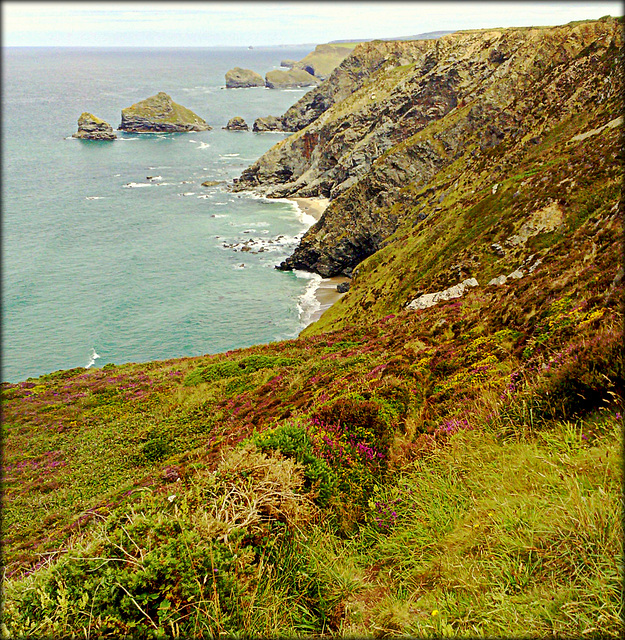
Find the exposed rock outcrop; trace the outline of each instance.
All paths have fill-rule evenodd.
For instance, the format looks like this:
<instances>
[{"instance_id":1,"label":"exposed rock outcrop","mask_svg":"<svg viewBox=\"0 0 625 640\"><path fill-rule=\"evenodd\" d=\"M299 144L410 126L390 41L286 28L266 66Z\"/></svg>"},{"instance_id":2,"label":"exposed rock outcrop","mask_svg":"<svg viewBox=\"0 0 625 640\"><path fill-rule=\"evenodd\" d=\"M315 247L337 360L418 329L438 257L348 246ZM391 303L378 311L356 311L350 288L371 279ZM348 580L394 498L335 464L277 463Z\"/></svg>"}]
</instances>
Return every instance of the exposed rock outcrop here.
<instances>
[{"instance_id":1,"label":"exposed rock outcrop","mask_svg":"<svg viewBox=\"0 0 625 640\"><path fill-rule=\"evenodd\" d=\"M138 133L202 131L213 129L203 119L190 110L174 102L170 96L163 92L159 93L122 110L122 120L118 130Z\"/></svg>"},{"instance_id":2,"label":"exposed rock outcrop","mask_svg":"<svg viewBox=\"0 0 625 640\"><path fill-rule=\"evenodd\" d=\"M110 124L88 112L83 112L78 120L78 129L76 133L72 134L72 137L87 140L113 140L117 138Z\"/></svg>"},{"instance_id":3,"label":"exposed rock outcrop","mask_svg":"<svg viewBox=\"0 0 625 640\"><path fill-rule=\"evenodd\" d=\"M265 81L261 75L251 70L238 67L234 67L225 74L226 86L228 88L242 88L261 87L265 86Z\"/></svg>"},{"instance_id":4,"label":"exposed rock outcrop","mask_svg":"<svg viewBox=\"0 0 625 640\"><path fill-rule=\"evenodd\" d=\"M416 298L407 304L406 309L413 310L425 309L435 305L440 302L449 300L461 297L469 287L476 287L480 285L475 278L469 278L442 291L424 294Z\"/></svg>"},{"instance_id":5,"label":"exposed rock outcrop","mask_svg":"<svg viewBox=\"0 0 625 640\"><path fill-rule=\"evenodd\" d=\"M253 131L261 132L266 131L284 131L281 119L271 115L266 117L260 117L256 119L253 125Z\"/></svg>"},{"instance_id":6,"label":"exposed rock outcrop","mask_svg":"<svg viewBox=\"0 0 625 640\"><path fill-rule=\"evenodd\" d=\"M223 128L229 130L244 131L248 131L249 127L243 118L238 116L235 116L229 120L226 126Z\"/></svg>"},{"instance_id":7,"label":"exposed rock outcrop","mask_svg":"<svg viewBox=\"0 0 625 640\"><path fill-rule=\"evenodd\" d=\"M288 89L308 87L317 85L321 82L308 72L302 69L292 69L287 71L279 70L275 70L267 72L265 78L265 86L271 89Z\"/></svg>"},{"instance_id":8,"label":"exposed rock outcrop","mask_svg":"<svg viewBox=\"0 0 625 640\"><path fill-rule=\"evenodd\" d=\"M297 63L297 61L288 59L287 59L280 61L280 66L286 68L290 69L294 67Z\"/></svg>"},{"instance_id":9,"label":"exposed rock outcrop","mask_svg":"<svg viewBox=\"0 0 625 640\"><path fill-rule=\"evenodd\" d=\"M438 209L433 206L421 211L428 200L427 188L451 165L471 169L495 154L505 164L511 148L523 153L537 146L551 128L572 115L615 97L617 56L622 40L622 28L615 19L605 19L550 28L506 29L458 32L435 41L398 42L361 44L320 87L310 92L290 111L297 126L305 122L318 104L316 119L273 148L243 173L234 189L255 189L269 197L329 197L332 201L321 220L306 233L295 252L280 267L313 270L325 276L350 273L357 263L383 247L385 241L413 211L418 224ZM553 224L530 222L516 234L522 239L556 227L556 215ZM491 196L499 196L501 180L484 176ZM453 180L438 197L441 202L454 191ZM350 94L350 79L355 76L354 89ZM289 111L280 119L284 127Z\"/></svg>"}]
</instances>

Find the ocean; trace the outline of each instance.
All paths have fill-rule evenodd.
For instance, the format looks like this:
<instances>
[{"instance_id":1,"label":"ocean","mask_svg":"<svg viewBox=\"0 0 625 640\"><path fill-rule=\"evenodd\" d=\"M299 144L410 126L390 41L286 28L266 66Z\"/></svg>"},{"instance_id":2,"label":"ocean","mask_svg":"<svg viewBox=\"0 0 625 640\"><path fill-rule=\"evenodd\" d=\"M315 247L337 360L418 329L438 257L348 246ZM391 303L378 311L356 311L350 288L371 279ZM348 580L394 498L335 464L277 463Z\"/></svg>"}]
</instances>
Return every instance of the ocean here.
<instances>
[{"instance_id":1,"label":"ocean","mask_svg":"<svg viewBox=\"0 0 625 640\"><path fill-rule=\"evenodd\" d=\"M265 199L249 194L231 194L223 187L286 134L223 131L229 118L241 115L251 127L256 117L282 114L307 90L225 89L225 72L236 65L264 74L285 59L302 59L315 45L306 47L169 49L3 48L2 329L2 381L16 382L61 369L147 361L213 353L295 337L312 318L319 275L273 269L294 249L300 236L315 221L290 201ZM83 141L71 138L81 113L87 110L118 128L122 109L160 91L204 118L214 128L210 131L179 134L118 134L116 142ZM207 180L225 182L211 187L200 186Z\"/></svg>"}]
</instances>

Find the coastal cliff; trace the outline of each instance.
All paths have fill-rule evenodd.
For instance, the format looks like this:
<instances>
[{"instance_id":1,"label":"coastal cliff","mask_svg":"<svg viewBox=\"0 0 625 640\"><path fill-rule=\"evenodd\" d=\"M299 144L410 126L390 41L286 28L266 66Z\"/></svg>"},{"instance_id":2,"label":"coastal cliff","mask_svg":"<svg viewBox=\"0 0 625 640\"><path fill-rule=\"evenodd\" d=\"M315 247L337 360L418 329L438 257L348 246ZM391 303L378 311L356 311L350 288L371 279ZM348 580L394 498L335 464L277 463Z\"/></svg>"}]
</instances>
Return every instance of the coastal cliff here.
<instances>
[{"instance_id":1,"label":"coastal cliff","mask_svg":"<svg viewBox=\"0 0 625 640\"><path fill-rule=\"evenodd\" d=\"M547 133L560 126L577 128L598 126L619 115L621 81L618 55L622 40L622 28L614 18L557 27L456 32L438 40L384 43L375 42L359 45L326 82L306 96L282 117L298 123L298 114L311 113L310 105L319 104L317 118L276 145L242 174L233 190L254 189L270 197L328 197L333 200L320 221L307 232L296 251L281 267L311 270L326 276L350 273L359 262L383 247L385 241L407 218L433 213L434 185L446 182L437 199L458 199L458 183L497 182L513 156L519 162Z\"/></svg>"},{"instance_id":2,"label":"coastal cliff","mask_svg":"<svg viewBox=\"0 0 625 640\"><path fill-rule=\"evenodd\" d=\"M538 637L622 637L622 425L625 403L623 223L623 105L622 22L607 18L557 27L464 32L436 42L368 43L293 109L304 121L311 94L329 98L317 119L270 150L240 188L336 195L284 267L352 274L347 293L298 337L216 354L61 371L2 386L4 565L3 637L137 637L290 636L523 637L529 628ZM323 149L347 155L351 124L366 172L319 174ZM297 167L297 153L309 148L298 178L268 161L279 157ZM392 146L381 152L367 145L385 125L393 130ZM358 88L348 93L348 69L358 69ZM320 137L298 147L314 126ZM376 70L361 66L368 54Z\"/></svg>"}]
</instances>

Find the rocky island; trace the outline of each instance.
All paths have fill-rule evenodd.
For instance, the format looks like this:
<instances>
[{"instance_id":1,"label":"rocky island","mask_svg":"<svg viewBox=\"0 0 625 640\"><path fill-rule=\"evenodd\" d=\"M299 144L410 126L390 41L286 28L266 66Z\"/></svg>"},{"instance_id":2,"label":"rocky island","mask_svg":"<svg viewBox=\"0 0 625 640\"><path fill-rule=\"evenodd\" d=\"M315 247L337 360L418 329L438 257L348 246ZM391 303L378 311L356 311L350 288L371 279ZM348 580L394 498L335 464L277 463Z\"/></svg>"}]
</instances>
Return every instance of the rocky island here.
<instances>
[{"instance_id":1,"label":"rocky island","mask_svg":"<svg viewBox=\"0 0 625 640\"><path fill-rule=\"evenodd\" d=\"M195 113L179 104L175 103L169 95L163 92L159 93L122 110L122 120L118 130L139 133L147 133L162 132L167 133L212 130L211 126Z\"/></svg>"},{"instance_id":2,"label":"rocky island","mask_svg":"<svg viewBox=\"0 0 625 640\"><path fill-rule=\"evenodd\" d=\"M84 111L78 119L78 131L72 135L72 137L85 140L115 140L117 137L113 130L112 126L103 120L92 114Z\"/></svg>"},{"instance_id":3,"label":"rocky island","mask_svg":"<svg viewBox=\"0 0 625 640\"><path fill-rule=\"evenodd\" d=\"M248 131L249 127L243 118L239 116L234 116L228 121L227 125L223 128L227 130L242 131Z\"/></svg>"},{"instance_id":4,"label":"rocky island","mask_svg":"<svg viewBox=\"0 0 625 640\"><path fill-rule=\"evenodd\" d=\"M251 70L238 67L234 67L225 74L226 86L228 88L240 88L261 87L265 86L265 81L261 75Z\"/></svg>"}]
</instances>

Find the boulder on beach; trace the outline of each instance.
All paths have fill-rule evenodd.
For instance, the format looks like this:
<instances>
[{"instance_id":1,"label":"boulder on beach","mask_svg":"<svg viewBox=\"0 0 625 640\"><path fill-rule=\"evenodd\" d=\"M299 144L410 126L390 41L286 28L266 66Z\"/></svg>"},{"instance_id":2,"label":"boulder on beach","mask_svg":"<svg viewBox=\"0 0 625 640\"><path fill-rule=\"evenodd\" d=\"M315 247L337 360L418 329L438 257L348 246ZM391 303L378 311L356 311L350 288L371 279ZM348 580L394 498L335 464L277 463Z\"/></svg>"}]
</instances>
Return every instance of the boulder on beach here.
<instances>
[{"instance_id":1,"label":"boulder on beach","mask_svg":"<svg viewBox=\"0 0 625 640\"><path fill-rule=\"evenodd\" d=\"M83 112L78 120L78 129L76 133L72 134L72 137L87 140L113 140L117 138L111 125L91 113Z\"/></svg>"},{"instance_id":2,"label":"boulder on beach","mask_svg":"<svg viewBox=\"0 0 625 640\"><path fill-rule=\"evenodd\" d=\"M238 67L234 67L225 74L226 84L226 88L239 88L262 87L266 84L265 83L261 75L251 70Z\"/></svg>"},{"instance_id":3,"label":"boulder on beach","mask_svg":"<svg viewBox=\"0 0 625 640\"><path fill-rule=\"evenodd\" d=\"M159 93L122 110L122 121L117 130L139 133L203 131L213 129L201 117L185 107L174 102L170 96L163 92Z\"/></svg>"},{"instance_id":4,"label":"boulder on beach","mask_svg":"<svg viewBox=\"0 0 625 640\"><path fill-rule=\"evenodd\" d=\"M235 116L228 121L227 126L222 128L227 130L244 131L248 131L249 127L243 118L238 116Z\"/></svg>"},{"instance_id":5,"label":"boulder on beach","mask_svg":"<svg viewBox=\"0 0 625 640\"><path fill-rule=\"evenodd\" d=\"M320 81L314 76L302 69L292 69L287 71L281 70L275 70L267 72L265 78L265 85L271 89L289 89L306 87L319 85Z\"/></svg>"}]
</instances>

